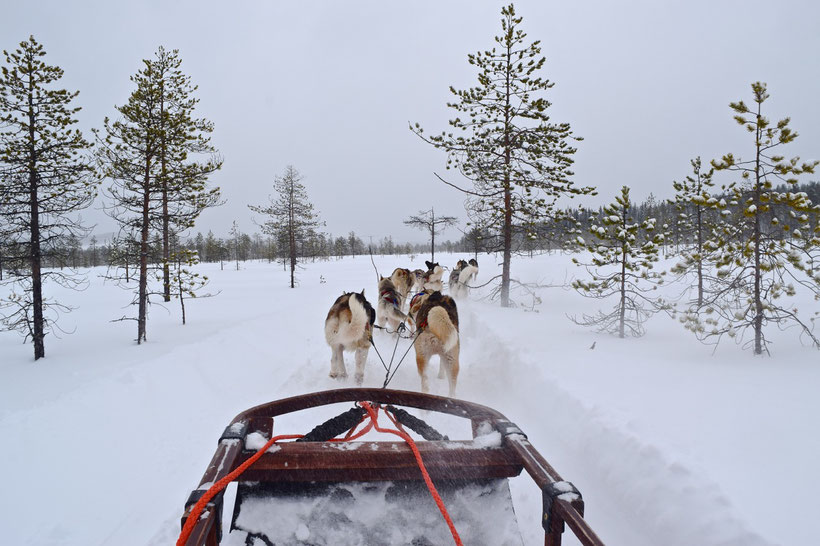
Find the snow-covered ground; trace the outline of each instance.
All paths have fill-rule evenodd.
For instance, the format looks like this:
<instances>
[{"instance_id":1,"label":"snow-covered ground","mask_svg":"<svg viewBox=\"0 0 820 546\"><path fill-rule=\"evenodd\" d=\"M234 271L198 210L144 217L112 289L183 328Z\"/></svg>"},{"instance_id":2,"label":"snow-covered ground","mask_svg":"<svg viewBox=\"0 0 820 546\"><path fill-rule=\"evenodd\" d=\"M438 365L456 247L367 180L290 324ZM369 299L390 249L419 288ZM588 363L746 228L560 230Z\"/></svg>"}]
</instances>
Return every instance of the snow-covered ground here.
<instances>
[{"instance_id":1,"label":"snow-covered ground","mask_svg":"<svg viewBox=\"0 0 820 546\"><path fill-rule=\"evenodd\" d=\"M516 422L557 470L584 494L588 521L608 544L647 545L811 545L820 537L817 491L820 486L820 439L817 435L820 352L800 344L793 331L773 332L772 357L756 358L730 341L716 349L700 344L673 319L658 315L649 321L645 338L621 340L574 324L567 317L610 305L561 288L543 288L537 312L525 310L532 298L519 294L521 307L506 310L480 299L480 291L459 304L462 354L457 396L494 407ZM4 478L0 501L1 544L28 545L167 545L176 541L182 504L202 475L225 425L241 410L272 399L346 385L328 378L330 351L323 339L323 322L329 306L341 292L365 288L372 301L376 278L368 257L306 264L297 289L289 289L281 265L245 262L240 269L203 265L219 297L187 301L189 325L181 326L176 307L151 306L147 344L134 345L135 324L109 321L120 317L131 296L90 272L91 287L83 292L53 293L77 310L61 319L61 326L74 334L46 338L47 359L33 363L31 348L15 333L0 333L0 457ZM512 274L521 280L560 286L578 273L565 255L515 259ZM517 515L527 544L543 544L539 521L540 493L526 476L511 480ZM419 381L411 353L390 387L417 390ZM397 266L418 267L425 258L375 257L382 274ZM366 386L381 386L385 374L371 350L365 377ZM498 272L492 256L480 256L479 284ZM307 430L318 422L315 415L288 420L291 431ZM376 340L383 354L393 348L391 339L379 332ZM433 393L446 394L446 382L432 379ZM454 266L458 255L437 255L442 265Z\"/></svg>"}]
</instances>

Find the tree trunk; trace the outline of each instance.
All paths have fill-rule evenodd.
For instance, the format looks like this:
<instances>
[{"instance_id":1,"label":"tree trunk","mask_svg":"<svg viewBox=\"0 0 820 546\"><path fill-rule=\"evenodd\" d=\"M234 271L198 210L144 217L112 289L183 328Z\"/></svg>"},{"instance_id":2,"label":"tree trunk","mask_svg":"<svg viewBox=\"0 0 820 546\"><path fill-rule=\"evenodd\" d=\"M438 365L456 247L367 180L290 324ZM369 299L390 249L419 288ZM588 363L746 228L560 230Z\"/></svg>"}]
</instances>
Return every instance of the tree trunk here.
<instances>
[{"instance_id":1,"label":"tree trunk","mask_svg":"<svg viewBox=\"0 0 820 546\"><path fill-rule=\"evenodd\" d=\"M507 46L506 63L505 112L504 131L504 165L505 169L504 178L504 207L503 242L503 257L501 291L501 307L510 307L510 278L512 227L512 196L510 175L511 153L510 126L510 84L511 56L510 45Z\"/></svg>"},{"instance_id":2,"label":"tree trunk","mask_svg":"<svg viewBox=\"0 0 820 546\"><path fill-rule=\"evenodd\" d=\"M36 169L35 130L35 114L33 100L34 91L32 76L29 76L28 110L29 126L28 158L29 166L29 195L31 211L30 240L31 246L30 253L32 284L32 299L33 311L32 338L34 346L34 355L35 361L45 356L44 347L44 324L42 290L42 280L41 269L42 259L40 241L39 206L38 185L38 174Z\"/></svg>"},{"instance_id":3,"label":"tree trunk","mask_svg":"<svg viewBox=\"0 0 820 546\"><path fill-rule=\"evenodd\" d=\"M698 309L703 305L703 242L702 210L702 207L698 205L697 208L697 218L696 222L697 236L697 248L698 262L697 266L698 288ZM698 185L698 192L700 195L700 185Z\"/></svg>"},{"instance_id":4,"label":"tree trunk","mask_svg":"<svg viewBox=\"0 0 820 546\"><path fill-rule=\"evenodd\" d=\"M162 125L160 147L161 178L162 198L162 235L163 269L163 298L165 302L171 301L170 286L170 268L169 264L170 258L169 232L168 191L166 154L166 132L164 112L164 78L160 82L160 107L159 118Z\"/></svg>"},{"instance_id":5,"label":"tree trunk","mask_svg":"<svg viewBox=\"0 0 820 546\"><path fill-rule=\"evenodd\" d=\"M147 288L147 283L149 228L150 186L150 158L146 158L143 188L142 219L140 247L140 257L139 268L140 266L138 301L138 332L137 343L139 344L143 341L147 341L146 334Z\"/></svg>"},{"instance_id":6,"label":"tree trunk","mask_svg":"<svg viewBox=\"0 0 820 546\"><path fill-rule=\"evenodd\" d=\"M625 281L626 272L627 250L627 243L623 241L622 245L620 295L619 324L619 338L625 338L625 302L626 298ZM623 219L622 228L626 234L627 218L627 208L623 207Z\"/></svg>"},{"instance_id":7,"label":"tree trunk","mask_svg":"<svg viewBox=\"0 0 820 546\"><path fill-rule=\"evenodd\" d=\"M761 295L761 288L762 274L760 260L761 232L760 219L761 211L760 188L761 190L760 169L760 144L761 140L760 117L760 103L758 103L756 138L755 183L754 194L754 204L756 208L754 215L754 230L753 234L754 254L754 293L755 315L754 319L755 341L754 354L763 354L763 336L762 332L763 312L763 307Z\"/></svg>"},{"instance_id":8,"label":"tree trunk","mask_svg":"<svg viewBox=\"0 0 820 546\"><path fill-rule=\"evenodd\" d=\"M290 287L295 289L295 269L296 265L295 230L295 202L294 189L295 182L291 179L290 186L289 215L289 246L290 268Z\"/></svg>"},{"instance_id":9,"label":"tree trunk","mask_svg":"<svg viewBox=\"0 0 820 546\"><path fill-rule=\"evenodd\" d=\"M434 252L435 254L435 220L434 209L431 208L431 215L432 219L431 224L431 262L435 264Z\"/></svg>"},{"instance_id":10,"label":"tree trunk","mask_svg":"<svg viewBox=\"0 0 820 546\"><path fill-rule=\"evenodd\" d=\"M182 276L179 272L181 269L181 262L177 260L178 278L178 284L179 298L181 307L182 323L184 326L186 323L186 317L184 301L184 296L183 281Z\"/></svg>"}]
</instances>

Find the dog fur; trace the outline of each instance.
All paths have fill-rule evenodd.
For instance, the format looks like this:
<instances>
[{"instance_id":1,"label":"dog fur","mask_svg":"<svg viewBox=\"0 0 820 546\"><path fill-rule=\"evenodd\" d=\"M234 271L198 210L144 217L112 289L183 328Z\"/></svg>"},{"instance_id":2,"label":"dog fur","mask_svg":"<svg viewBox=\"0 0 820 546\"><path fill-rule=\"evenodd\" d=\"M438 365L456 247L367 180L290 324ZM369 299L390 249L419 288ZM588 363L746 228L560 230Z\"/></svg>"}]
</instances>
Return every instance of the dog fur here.
<instances>
[{"instance_id":1,"label":"dog fur","mask_svg":"<svg viewBox=\"0 0 820 546\"><path fill-rule=\"evenodd\" d=\"M401 309L402 297L390 278L381 277L378 286L379 296L377 304L378 323L380 327L384 328L386 322L392 331L396 332L400 323L407 321L408 317Z\"/></svg>"},{"instance_id":2,"label":"dog fur","mask_svg":"<svg viewBox=\"0 0 820 546\"><path fill-rule=\"evenodd\" d=\"M361 293L344 293L335 301L328 313L325 323L325 338L332 351L330 377L335 378L341 378L348 377L344 361L344 351L355 351L355 380L358 385L362 384L365 365L372 337L372 329L376 316L373 308L366 299L363 289Z\"/></svg>"},{"instance_id":3,"label":"dog fur","mask_svg":"<svg viewBox=\"0 0 820 546\"><path fill-rule=\"evenodd\" d=\"M426 290L437 291L441 291L443 288L443 284L442 279L444 271L442 267L437 263L425 261L426 266L428 267L428 271L425 273L422 288Z\"/></svg>"},{"instance_id":4,"label":"dog fur","mask_svg":"<svg viewBox=\"0 0 820 546\"><path fill-rule=\"evenodd\" d=\"M391 275L390 279L401 297L399 308L404 309L404 303L414 284L413 274L409 269L401 268L396 268Z\"/></svg>"},{"instance_id":5,"label":"dog fur","mask_svg":"<svg viewBox=\"0 0 820 546\"><path fill-rule=\"evenodd\" d=\"M421 379L421 388L424 393L429 392L429 385L426 373L430 358L437 354L440 360L439 377L445 372L448 380L450 398L455 395L459 366L459 356L460 346L458 324L458 314L455 300L449 296L442 295L440 291L417 294L411 306L417 309L415 316L416 322L418 328L417 337L414 344L418 371Z\"/></svg>"}]
</instances>

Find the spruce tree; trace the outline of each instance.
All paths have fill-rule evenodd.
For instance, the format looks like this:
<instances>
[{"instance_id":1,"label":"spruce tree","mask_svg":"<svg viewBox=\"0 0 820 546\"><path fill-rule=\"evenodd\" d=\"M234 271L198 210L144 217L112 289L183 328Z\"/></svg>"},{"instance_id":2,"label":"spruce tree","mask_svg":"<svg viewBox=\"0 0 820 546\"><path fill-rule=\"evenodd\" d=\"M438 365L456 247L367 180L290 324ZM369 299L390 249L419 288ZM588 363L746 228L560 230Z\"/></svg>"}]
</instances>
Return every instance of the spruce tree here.
<instances>
[{"instance_id":1,"label":"spruce tree","mask_svg":"<svg viewBox=\"0 0 820 546\"><path fill-rule=\"evenodd\" d=\"M729 103L736 121L753 137L750 158L745 160L730 153L711 163L716 170L741 173L741 181L728 187L727 220L710 243L716 250L717 276L707 289L700 313L689 313L682 319L701 339L717 342L725 335L743 340L745 331L751 329L753 338L749 341L756 355L769 350L763 327L773 323L781 327L796 326L801 335L820 349L820 342L810 322L799 316L794 301L781 303L779 298L795 296L798 288L820 300L820 270L817 259L817 250L820 245L820 232L816 226L820 205L814 205L805 192L793 191L799 175L814 172L817 161L803 162L797 157L787 160L778 150L796 139L798 134L789 128L790 118L783 118L774 125L763 114L763 104L769 97L765 83L755 82L752 87L754 105L750 108L742 101ZM777 184L785 185L787 191L778 191Z\"/></svg>"},{"instance_id":2,"label":"spruce tree","mask_svg":"<svg viewBox=\"0 0 820 546\"><path fill-rule=\"evenodd\" d=\"M448 154L447 168L455 168L473 184L473 190L459 189L468 195L467 210L475 224L484 226L499 237L497 248L503 256L500 296L502 306L510 306L510 270L514 231L518 228L530 235L526 226L555 217L554 203L560 197L594 193L593 188L574 186L571 180L574 149L572 142L582 140L574 136L568 123L554 123L546 112L551 104L544 95L554 84L540 76L545 62L539 41L528 43L521 27L522 18L517 16L511 3L501 10L502 35L495 37L496 47L468 55L468 62L478 69L478 86L464 90L450 89L457 101L447 104L459 114L448 123L456 130L426 137L418 123L410 128L425 141Z\"/></svg>"},{"instance_id":3,"label":"spruce tree","mask_svg":"<svg viewBox=\"0 0 820 546\"><path fill-rule=\"evenodd\" d=\"M643 324L648 317L661 308L662 302L650 295L663 281L663 275L653 271L654 264L658 261L659 247L664 242L664 234L655 233L655 219L650 217L641 222L633 220L634 206L629 197L629 187L623 186L619 196L590 221L588 240L579 235L574 243L591 253L591 259L587 264L573 257L573 262L585 268L591 279L587 280L576 279L571 286L586 297L601 299L616 297L617 303L612 311L590 316L585 314L581 319L572 318L574 322L623 337L628 333L633 336L644 335Z\"/></svg>"},{"instance_id":4,"label":"spruce tree","mask_svg":"<svg viewBox=\"0 0 820 546\"><path fill-rule=\"evenodd\" d=\"M274 190L277 194L277 198L270 197L270 204L266 206L260 206L248 205L251 210L267 217L262 224L263 233L274 236L281 242L280 247L286 250L290 268L290 287L295 288L295 272L298 258L304 255L301 250L306 241L312 236L314 229L321 224L308 197L306 188L301 182L303 178L295 168L289 165L285 170L282 176L276 176L274 183Z\"/></svg>"},{"instance_id":5,"label":"spruce tree","mask_svg":"<svg viewBox=\"0 0 820 546\"><path fill-rule=\"evenodd\" d=\"M64 73L61 68L45 64L45 49L32 36L12 52L3 51L5 62L0 75L0 233L4 240L2 252L4 261L14 266L7 278L15 282L11 298L1 304L5 311L1 320L7 327L21 331L33 341L35 361L45 356L44 338L56 319L48 310L65 311L69 308L43 297L43 284L48 280L76 289L84 280L67 272L44 269L44 260L57 257L60 241L74 238L78 240L89 232L80 224L76 213L90 205L95 196L97 181L87 153L91 146L78 129L73 129L80 108L71 104L80 92L56 88Z\"/></svg>"}]
</instances>

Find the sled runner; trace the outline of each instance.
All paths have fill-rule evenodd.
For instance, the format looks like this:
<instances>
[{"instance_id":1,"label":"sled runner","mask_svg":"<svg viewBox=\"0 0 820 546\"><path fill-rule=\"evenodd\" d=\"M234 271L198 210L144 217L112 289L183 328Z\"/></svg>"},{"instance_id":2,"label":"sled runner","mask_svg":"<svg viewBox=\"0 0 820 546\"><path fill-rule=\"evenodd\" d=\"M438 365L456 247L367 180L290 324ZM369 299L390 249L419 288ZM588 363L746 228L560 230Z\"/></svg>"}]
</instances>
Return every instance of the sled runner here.
<instances>
[{"instance_id":1,"label":"sled runner","mask_svg":"<svg viewBox=\"0 0 820 546\"><path fill-rule=\"evenodd\" d=\"M584 503L578 490L562 478L533 447L519 428L492 408L460 400L406 391L370 388L353 388L318 392L270 402L241 412L225 430L199 486L189 496L182 519L183 531L177 544L188 546L241 546L406 544L416 546L455 544L522 545L507 479L526 471L543 493L542 522L546 545L559 546L566 525L584 546L603 544L583 519ZM354 402L355 406L303 435L274 436L275 417L319 406ZM473 440L450 440L400 407L443 413L470 420ZM358 437L373 429L402 437L396 441L357 441ZM233 480L238 483L233 507L224 507L223 487ZM222 511L232 510L230 528L223 538ZM408 429L425 440L412 441Z\"/></svg>"}]
</instances>

